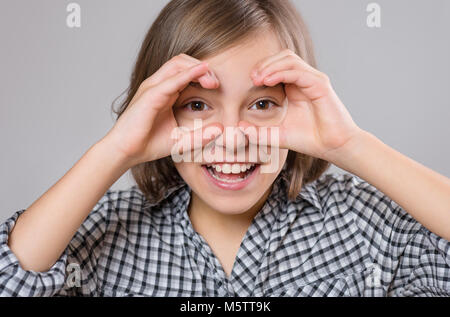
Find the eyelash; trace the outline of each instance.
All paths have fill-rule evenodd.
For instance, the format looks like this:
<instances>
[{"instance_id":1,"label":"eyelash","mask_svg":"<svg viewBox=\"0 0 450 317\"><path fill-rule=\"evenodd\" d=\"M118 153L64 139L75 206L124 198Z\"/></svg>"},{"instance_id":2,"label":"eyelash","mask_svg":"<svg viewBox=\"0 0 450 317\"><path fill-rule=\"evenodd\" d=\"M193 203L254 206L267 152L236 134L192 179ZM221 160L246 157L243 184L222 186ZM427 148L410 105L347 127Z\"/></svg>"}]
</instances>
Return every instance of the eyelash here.
<instances>
[{"instance_id":1,"label":"eyelash","mask_svg":"<svg viewBox=\"0 0 450 317\"><path fill-rule=\"evenodd\" d=\"M256 101L251 105L250 109L254 107L257 103L262 102L268 102L272 104L273 106L268 109L270 109L275 106L276 107L279 105L275 102L269 99L261 99ZM183 110L185 108L189 108L189 105L197 103L199 103L203 104L207 107L209 111L210 107L206 105L206 103L199 100L193 100L189 102L182 106ZM206 111L204 110L192 110L192 108L190 109L188 109L188 111L197 112ZM261 110L259 109L254 109L257 110ZM267 109L262 109L265 110Z\"/></svg>"}]
</instances>

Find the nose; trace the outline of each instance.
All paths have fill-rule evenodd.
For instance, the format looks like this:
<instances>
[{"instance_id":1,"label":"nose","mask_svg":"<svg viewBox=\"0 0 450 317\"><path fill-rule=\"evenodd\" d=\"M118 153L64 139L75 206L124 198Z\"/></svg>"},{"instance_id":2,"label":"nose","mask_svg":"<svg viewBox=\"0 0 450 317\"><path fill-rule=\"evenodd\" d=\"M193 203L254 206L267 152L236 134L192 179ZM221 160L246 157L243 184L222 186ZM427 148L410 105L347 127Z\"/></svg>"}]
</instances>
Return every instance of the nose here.
<instances>
[{"instance_id":1,"label":"nose","mask_svg":"<svg viewBox=\"0 0 450 317\"><path fill-rule=\"evenodd\" d=\"M222 134L216 138L215 143L216 146L223 147L227 151L233 151L240 149L244 149L248 146L248 142L247 138L243 132L236 126L225 126Z\"/></svg>"},{"instance_id":2,"label":"nose","mask_svg":"<svg viewBox=\"0 0 450 317\"><path fill-rule=\"evenodd\" d=\"M240 115L237 111L234 110L234 107L227 107L223 113L222 120L222 124L224 127L223 133L215 139L215 143L216 147L222 148L223 151L226 151L227 155L233 155L233 157L240 153L245 153L246 148L248 145L248 139L238 126L238 124L241 120Z\"/></svg>"}]
</instances>

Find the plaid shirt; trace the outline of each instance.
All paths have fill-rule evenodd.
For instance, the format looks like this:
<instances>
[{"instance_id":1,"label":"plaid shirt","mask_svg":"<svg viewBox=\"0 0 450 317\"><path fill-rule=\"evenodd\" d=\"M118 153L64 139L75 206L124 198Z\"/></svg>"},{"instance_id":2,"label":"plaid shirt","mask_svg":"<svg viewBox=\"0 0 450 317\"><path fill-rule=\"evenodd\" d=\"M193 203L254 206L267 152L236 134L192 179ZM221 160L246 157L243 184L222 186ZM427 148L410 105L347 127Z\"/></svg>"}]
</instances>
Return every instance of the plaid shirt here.
<instances>
[{"instance_id":1,"label":"plaid shirt","mask_svg":"<svg viewBox=\"0 0 450 317\"><path fill-rule=\"evenodd\" d=\"M316 181L305 186L295 201L288 201L286 176L283 170L274 183L272 191L261 211L256 215L240 245L229 279L208 244L193 228L187 213L191 190L183 181L175 184L158 203L150 204L136 186L123 190L108 190L88 216L56 263L46 272L24 271L7 245L8 236L22 210L18 211L0 226L0 295L7 296L262 296L450 296L450 243L427 230L394 202L371 185L352 174L325 174ZM74 283L78 275L80 284Z\"/></svg>"}]
</instances>

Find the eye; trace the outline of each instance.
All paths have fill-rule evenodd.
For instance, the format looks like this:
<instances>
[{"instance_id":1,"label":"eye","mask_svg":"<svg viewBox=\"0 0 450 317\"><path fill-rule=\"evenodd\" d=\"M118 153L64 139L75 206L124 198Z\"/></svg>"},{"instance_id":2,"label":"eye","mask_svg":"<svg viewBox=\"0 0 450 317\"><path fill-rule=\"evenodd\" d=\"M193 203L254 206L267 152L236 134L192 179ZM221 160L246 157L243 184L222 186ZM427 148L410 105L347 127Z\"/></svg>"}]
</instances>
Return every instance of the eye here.
<instances>
[{"instance_id":1,"label":"eye","mask_svg":"<svg viewBox=\"0 0 450 317\"><path fill-rule=\"evenodd\" d=\"M254 110L268 110L272 108L277 106L277 104L276 104L270 100L266 99L264 100L260 100L254 103L249 109Z\"/></svg>"},{"instance_id":2,"label":"eye","mask_svg":"<svg viewBox=\"0 0 450 317\"><path fill-rule=\"evenodd\" d=\"M195 111L193 112L200 111L208 110L211 108L208 106L203 102L196 100L194 101L192 101L184 105L183 108L187 108L189 112L190 111Z\"/></svg>"}]
</instances>

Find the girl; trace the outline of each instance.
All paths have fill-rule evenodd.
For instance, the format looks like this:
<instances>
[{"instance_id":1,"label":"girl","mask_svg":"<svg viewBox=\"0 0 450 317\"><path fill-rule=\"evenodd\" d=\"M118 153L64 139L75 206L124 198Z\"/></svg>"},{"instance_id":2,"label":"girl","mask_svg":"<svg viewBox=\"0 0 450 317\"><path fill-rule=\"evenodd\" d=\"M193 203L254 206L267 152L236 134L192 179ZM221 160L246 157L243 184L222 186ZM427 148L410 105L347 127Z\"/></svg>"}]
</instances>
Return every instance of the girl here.
<instances>
[{"instance_id":1,"label":"girl","mask_svg":"<svg viewBox=\"0 0 450 317\"><path fill-rule=\"evenodd\" d=\"M328 77L317 70L308 32L294 6L285 0L173 0L162 10L145 38L133 72L127 98L119 109L117 123L61 179L27 209L18 211L0 227L0 294L16 296L84 295L101 296L405 296L450 295L450 180L399 153L356 125L331 86ZM175 161L171 155L175 140L170 137L176 127L188 127L187 139L200 136L201 144L182 149L184 154L214 144L215 150L230 154L221 160ZM137 184L127 190L107 190L130 167ZM269 145L269 161L249 156L250 147ZM331 162L349 172L343 175L323 174ZM262 128L268 128L269 134L279 138L263 138ZM192 129L196 120L202 120L203 128ZM228 135L231 130L238 139L233 145ZM276 167L270 172L262 172L273 161ZM202 133L211 128L215 133Z\"/></svg>"}]
</instances>

